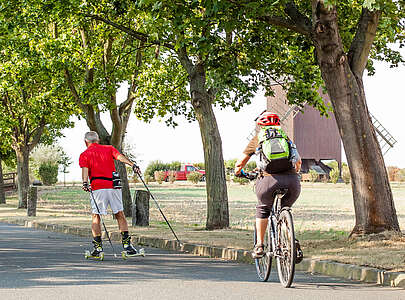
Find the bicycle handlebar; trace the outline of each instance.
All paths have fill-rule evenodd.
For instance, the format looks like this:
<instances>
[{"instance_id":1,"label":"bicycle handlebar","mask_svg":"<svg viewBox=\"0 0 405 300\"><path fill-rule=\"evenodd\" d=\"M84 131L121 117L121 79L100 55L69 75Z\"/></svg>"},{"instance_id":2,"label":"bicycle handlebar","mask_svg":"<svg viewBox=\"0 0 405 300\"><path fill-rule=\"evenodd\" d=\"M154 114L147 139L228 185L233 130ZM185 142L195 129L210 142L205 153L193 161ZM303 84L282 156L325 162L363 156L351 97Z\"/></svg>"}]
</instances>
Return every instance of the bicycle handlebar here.
<instances>
[{"instance_id":1,"label":"bicycle handlebar","mask_svg":"<svg viewBox=\"0 0 405 300\"><path fill-rule=\"evenodd\" d=\"M243 178L247 178L249 180L255 180L258 176L259 174L256 172L246 172L242 169L240 174L234 175L237 177Z\"/></svg>"}]
</instances>

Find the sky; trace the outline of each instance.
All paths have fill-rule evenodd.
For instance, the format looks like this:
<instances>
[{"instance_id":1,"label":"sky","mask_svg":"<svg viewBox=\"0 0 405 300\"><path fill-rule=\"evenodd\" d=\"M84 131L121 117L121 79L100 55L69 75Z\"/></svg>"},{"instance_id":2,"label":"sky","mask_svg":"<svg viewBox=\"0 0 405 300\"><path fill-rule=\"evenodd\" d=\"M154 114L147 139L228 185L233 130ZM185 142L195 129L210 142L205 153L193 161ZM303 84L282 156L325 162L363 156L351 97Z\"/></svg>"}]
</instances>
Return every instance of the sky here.
<instances>
[{"instance_id":1,"label":"sky","mask_svg":"<svg viewBox=\"0 0 405 300\"><path fill-rule=\"evenodd\" d=\"M127 143L131 144L137 157L137 161L143 172L150 161L159 160L165 162L178 161L191 163L204 161L200 131L197 121L190 123L181 117L176 119L179 125L174 129L155 118L149 123L137 120L133 114L129 122L127 132ZM364 83L367 102L369 110L392 135L397 141L393 148L386 153L384 157L387 166L405 167L405 66L390 69L387 63L375 62L376 76L364 76ZM223 155L226 160L240 157L247 142L247 138L254 127L254 120L266 107L266 100L264 96L264 92L260 92L252 99L251 104L242 108L238 113L229 108L222 110L214 108L223 146ZM74 116L75 127L63 130L64 137L60 139L59 143L72 161L66 176L66 181L81 181L81 171L78 165L79 154L86 149L83 139L84 134L88 129L84 120L79 120ZM117 97L123 99L126 94L126 89L123 85L118 92ZM105 114L104 119L107 128L111 130L111 123ZM401 52L405 57L405 51ZM62 180L61 174L58 179Z\"/></svg>"}]
</instances>

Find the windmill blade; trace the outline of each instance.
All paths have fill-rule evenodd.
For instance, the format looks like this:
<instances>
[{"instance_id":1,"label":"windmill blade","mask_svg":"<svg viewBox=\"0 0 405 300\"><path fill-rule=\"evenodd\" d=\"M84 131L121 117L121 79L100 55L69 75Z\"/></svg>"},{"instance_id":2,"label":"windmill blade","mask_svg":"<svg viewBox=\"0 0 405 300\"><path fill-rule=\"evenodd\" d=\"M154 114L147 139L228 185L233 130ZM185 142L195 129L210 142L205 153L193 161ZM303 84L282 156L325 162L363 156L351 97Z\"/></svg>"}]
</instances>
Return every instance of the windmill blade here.
<instances>
[{"instance_id":1,"label":"windmill blade","mask_svg":"<svg viewBox=\"0 0 405 300\"><path fill-rule=\"evenodd\" d=\"M393 148L397 141L388 131L370 112L369 114L371 118L372 124L377 135L377 139L379 143L381 150L384 156L391 148Z\"/></svg>"}]
</instances>

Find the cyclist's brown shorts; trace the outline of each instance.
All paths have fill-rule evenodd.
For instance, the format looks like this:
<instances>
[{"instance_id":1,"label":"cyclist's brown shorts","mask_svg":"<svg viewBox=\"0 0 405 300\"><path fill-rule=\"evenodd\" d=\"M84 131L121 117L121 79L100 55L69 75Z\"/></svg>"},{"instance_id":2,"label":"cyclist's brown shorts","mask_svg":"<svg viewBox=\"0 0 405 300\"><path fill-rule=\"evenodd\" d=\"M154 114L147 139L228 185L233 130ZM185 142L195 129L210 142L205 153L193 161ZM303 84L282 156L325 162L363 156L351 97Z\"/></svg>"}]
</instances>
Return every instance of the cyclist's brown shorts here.
<instances>
[{"instance_id":1,"label":"cyclist's brown shorts","mask_svg":"<svg viewBox=\"0 0 405 300\"><path fill-rule=\"evenodd\" d=\"M255 188L258 201L256 208L256 218L264 219L269 217L274 201L274 197L273 193L278 189L283 188L288 188L288 192L282 199L282 207L287 206L291 207L300 195L301 186L298 174L275 174L258 178L256 182L256 188Z\"/></svg>"}]
</instances>

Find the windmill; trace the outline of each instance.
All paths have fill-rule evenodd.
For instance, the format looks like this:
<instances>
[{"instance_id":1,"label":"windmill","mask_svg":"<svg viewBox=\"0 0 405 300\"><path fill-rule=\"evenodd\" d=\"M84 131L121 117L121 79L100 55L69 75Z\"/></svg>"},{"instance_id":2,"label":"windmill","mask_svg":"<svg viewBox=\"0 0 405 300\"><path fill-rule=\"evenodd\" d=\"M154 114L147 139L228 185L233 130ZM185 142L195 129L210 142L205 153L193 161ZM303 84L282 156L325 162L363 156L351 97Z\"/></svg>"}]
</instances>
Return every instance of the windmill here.
<instances>
[{"instance_id":1,"label":"windmill","mask_svg":"<svg viewBox=\"0 0 405 300\"><path fill-rule=\"evenodd\" d=\"M329 113L330 117L328 118L320 116L319 112L306 103L302 107L297 105L289 105L287 99L286 94L280 85L273 85L274 96L267 97L267 110L278 114L284 130L297 146L303 161L302 171L305 173L311 169L315 169L321 173L323 169L324 176L328 176L330 169L321 162L321 160L333 160L337 161L340 170L342 165L341 156L342 148L340 135L333 113ZM384 156L397 142L395 139L381 123L370 113L373 126L375 130L380 147ZM323 94L321 90L319 93L326 102L330 102L328 94ZM257 133L255 128L248 137L249 140Z\"/></svg>"}]
</instances>

